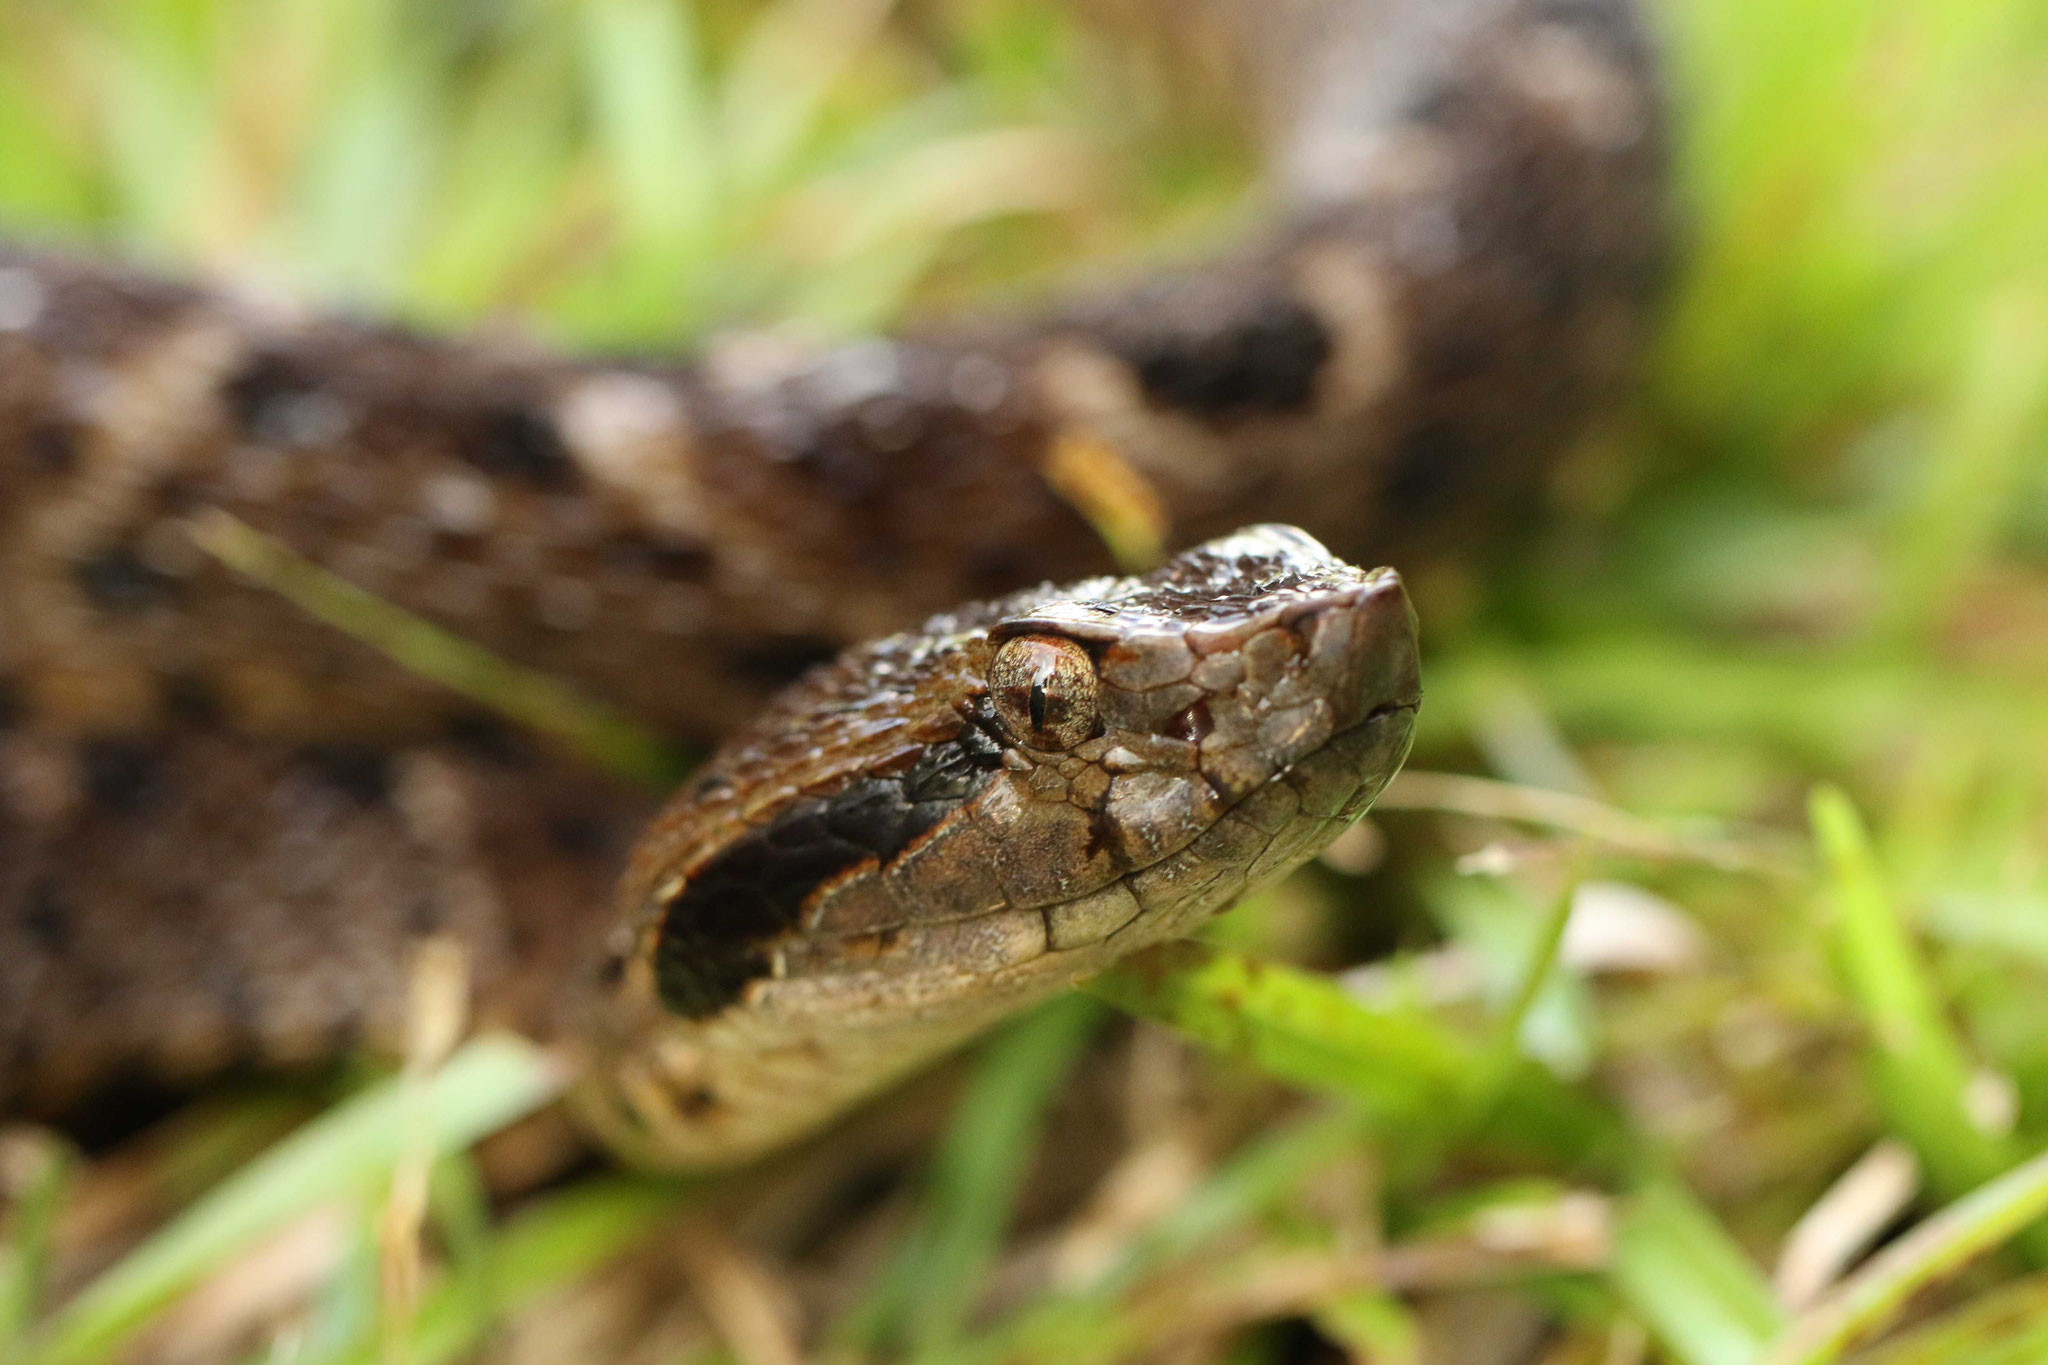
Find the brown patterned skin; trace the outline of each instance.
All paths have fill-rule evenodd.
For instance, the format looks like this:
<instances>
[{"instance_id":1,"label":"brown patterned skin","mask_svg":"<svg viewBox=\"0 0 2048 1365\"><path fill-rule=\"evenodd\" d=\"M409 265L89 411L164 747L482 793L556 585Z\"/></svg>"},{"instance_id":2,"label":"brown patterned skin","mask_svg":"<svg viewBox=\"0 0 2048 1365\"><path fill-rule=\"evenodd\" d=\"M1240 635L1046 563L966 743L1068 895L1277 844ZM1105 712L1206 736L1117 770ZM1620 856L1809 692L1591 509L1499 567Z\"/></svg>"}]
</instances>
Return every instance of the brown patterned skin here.
<instances>
[{"instance_id":1,"label":"brown patterned skin","mask_svg":"<svg viewBox=\"0 0 2048 1365\"><path fill-rule=\"evenodd\" d=\"M473 943L483 1013L537 1029L564 963L604 939L606 886L646 802L477 723L465 706L207 559L187 534L195 510L223 508L364 587L691 741L722 735L803 665L964 599L1108 567L1096 535L1046 480L1052 452L1079 440L1109 449L1153 485L1181 544L1254 520L1293 521L1349 557L1397 560L1525 497L1560 433L1623 380L1662 255L1662 139L1653 72L1626 0L1420 0L1334 6L1293 50L1276 171L1278 225L1227 262L1027 321L969 320L802 357L736 344L691 363L600 363L313 317L48 254L0 249L0 767L0 1105L55 1110L125 1070L185 1078L237 1058L311 1057L354 1037L390 1038L408 945L440 929Z\"/></svg>"}]
</instances>

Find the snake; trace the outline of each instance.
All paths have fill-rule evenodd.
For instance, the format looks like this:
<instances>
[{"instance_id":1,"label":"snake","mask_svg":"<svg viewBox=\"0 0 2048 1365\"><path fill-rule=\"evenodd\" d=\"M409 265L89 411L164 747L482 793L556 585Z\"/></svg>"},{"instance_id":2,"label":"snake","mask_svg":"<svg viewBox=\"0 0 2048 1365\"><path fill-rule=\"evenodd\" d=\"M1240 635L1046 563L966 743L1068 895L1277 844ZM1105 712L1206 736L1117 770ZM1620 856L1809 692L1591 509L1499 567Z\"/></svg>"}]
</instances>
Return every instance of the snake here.
<instances>
[{"instance_id":1,"label":"snake","mask_svg":"<svg viewBox=\"0 0 2048 1365\"><path fill-rule=\"evenodd\" d=\"M1200 922L1314 855L1367 807L1405 758L1420 693L1416 622L1398 573L1356 563L1473 562L1499 528L1527 518L1574 431L1627 387L1669 258L1665 118L1654 48L1628 0L1299 0L1229 8L1267 137L1271 216L1229 252L1033 310L950 316L826 347L740 334L687 357L573 356L503 333L442 336L35 245L0 245L0 1114L63 1119L244 1066L299 1067L403 1037L410 963L432 938L460 945L479 1026L512 1027L578 1056L577 1111L622 1154L657 1165L723 1165L784 1145L1000 1019ZM379 600L713 755L665 801L423 676L207 552L203 528L225 516ZM1138 499L1169 554L1151 571L1120 576L1096 495L1104 486Z\"/></svg>"}]
</instances>

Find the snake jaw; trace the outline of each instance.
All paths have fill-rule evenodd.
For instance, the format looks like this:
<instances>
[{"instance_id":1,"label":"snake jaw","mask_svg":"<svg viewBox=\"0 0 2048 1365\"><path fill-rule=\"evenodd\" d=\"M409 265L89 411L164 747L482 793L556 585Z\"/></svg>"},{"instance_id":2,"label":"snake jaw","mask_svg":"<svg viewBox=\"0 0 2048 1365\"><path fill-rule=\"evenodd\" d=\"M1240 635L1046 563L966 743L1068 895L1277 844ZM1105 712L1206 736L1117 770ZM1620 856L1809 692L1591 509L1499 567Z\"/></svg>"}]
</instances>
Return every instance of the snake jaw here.
<instances>
[{"instance_id":1,"label":"snake jaw","mask_svg":"<svg viewBox=\"0 0 2048 1365\"><path fill-rule=\"evenodd\" d=\"M1414 617L1397 574L1354 569L1293 528L1256 527L1188 551L1153 574L1045 589L934 619L923 630L855 650L779 700L756 736L741 738L664 818L670 855L635 869L643 945L614 1003L595 1114L622 1149L667 1166L731 1161L785 1141L1006 1014L1195 924L1309 858L1362 812L1404 759L1419 694ZM1099 733L1065 751L1041 751L1011 741L981 681L1003 642L1029 636L1075 642L1095 667ZM819 770L829 740L847 752L842 768Z\"/></svg>"}]
</instances>

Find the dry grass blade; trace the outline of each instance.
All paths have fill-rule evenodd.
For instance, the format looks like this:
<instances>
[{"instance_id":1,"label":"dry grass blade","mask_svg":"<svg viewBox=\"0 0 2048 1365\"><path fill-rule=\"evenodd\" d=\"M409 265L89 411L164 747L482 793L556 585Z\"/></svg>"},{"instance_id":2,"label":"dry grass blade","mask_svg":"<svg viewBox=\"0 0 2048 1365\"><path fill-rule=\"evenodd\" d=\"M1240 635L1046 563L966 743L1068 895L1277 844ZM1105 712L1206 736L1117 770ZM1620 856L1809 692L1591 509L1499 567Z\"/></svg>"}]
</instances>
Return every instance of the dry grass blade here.
<instances>
[{"instance_id":1,"label":"dry grass blade","mask_svg":"<svg viewBox=\"0 0 2048 1365\"><path fill-rule=\"evenodd\" d=\"M670 787L690 764L659 737L586 698L558 680L508 662L344 580L227 513L214 509L201 515L192 533L195 543L229 567L377 649L401 665L541 733L552 735L607 769L658 788Z\"/></svg>"},{"instance_id":2,"label":"dry grass blade","mask_svg":"<svg viewBox=\"0 0 2048 1365\"><path fill-rule=\"evenodd\" d=\"M1399 773L1375 803L1380 810L1417 810L1457 814L1493 820L1533 824L1578 835L1622 853L1660 861L1700 862L1719 869L1784 877L1797 874L1795 868L1754 843L1677 835L1660 825L1586 796L1469 775L1409 768Z\"/></svg>"},{"instance_id":3,"label":"dry grass blade","mask_svg":"<svg viewBox=\"0 0 2048 1365\"><path fill-rule=\"evenodd\" d=\"M1763 1365L1828 1365L1859 1337L1877 1331L1906 1307L1912 1296L1950 1276L2048 1214L2048 1153L2043 1153L1931 1217L1884 1250L1790 1326L1763 1359Z\"/></svg>"}]
</instances>

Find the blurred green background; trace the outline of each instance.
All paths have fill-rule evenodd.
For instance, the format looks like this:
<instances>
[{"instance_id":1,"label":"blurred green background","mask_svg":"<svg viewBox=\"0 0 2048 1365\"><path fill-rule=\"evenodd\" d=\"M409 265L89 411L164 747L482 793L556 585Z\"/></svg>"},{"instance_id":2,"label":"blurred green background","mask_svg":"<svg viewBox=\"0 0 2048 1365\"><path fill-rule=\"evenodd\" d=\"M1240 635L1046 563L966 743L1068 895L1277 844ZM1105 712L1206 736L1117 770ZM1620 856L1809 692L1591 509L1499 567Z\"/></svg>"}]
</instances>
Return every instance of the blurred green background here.
<instances>
[{"instance_id":1,"label":"blurred green background","mask_svg":"<svg viewBox=\"0 0 2048 1365\"><path fill-rule=\"evenodd\" d=\"M1332 920L1404 907L1394 1023L1454 1060L1489 1019L1617 1122L1621 1157L1592 1174L1578 1158L1478 1175L1397 1107L1326 1150L1292 1128L1254 1138L1197 1184L1215 1221L1144 1244L1116 1278L969 1321L1030 1162L1039 1118L1085 1029L1046 1015L992 1045L934 1169L901 1195L901 1227L872 1259L895 1267L824 1335L848 1356L1116 1359L1143 1333L1144 1286L1200 1284L1215 1235L1292 1247L1330 1234L1292 1204L1331 1152L1382 1151L1380 1233L1408 1238L1587 1185L1611 1200L1604 1248L1588 1271L1505 1276L1552 1333L1549 1360L1747 1361L1837 1358L1841 1340L1803 1355L1784 1333L1821 1330L1766 1282L1819 1196L1871 1151L1915 1154L1885 1228L1930 1214L2040 1149L2048 1132L2048 378L2048 5L2021 0L1656 0L1676 109L1684 261L1639 394L1590 433L1559 475L1523 574L1443 592L1429 614L1430 683L1419 769L1379 818L1393 855L1321 870L1228 922L1229 949L1344 966ZM1181 256L1230 238L1255 212L1252 150L1213 81L1175 82L1104 29L1038 2L451 0L0 0L0 221L7 229L434 324L519 325L584 345L678 348L717 326L798 321L824 335L883 325L910 309L1043 294L1077 266ZM1939 1280L1891 1361L2048 1360L2048 1239L2032 1233L1959 1279L1926 1250L1859 1327ZM675 1190L598 1182L569 1192L555 1224L471 1231L556 1269L524 1284L558 1289L657 1224ZM1423 1302L1348 1287L1288 1308L1321 1347L1393 1362L1431 1337ZM1621 966L1545 952L1554 902L1574 884L1632 904L1677 957ZM1340 1094L1259 1043L1287 1021L1364 1067L1351 1017L1302 1021L1308 995L1246 1024L1238 1066ZM1293 1359L1300 1339L1255 1323L1219 1333L1216 1359ZM374 1314L314 1336L293 1360L356 1359ZM473 1347L509 1301L424 1347L428 1359ZM1418 982L1453 960L1480 983L1445 1005ZM2041 1213L2039 1178L2001 1194L2009 1222ZM32 1236L0 1263L19 1290L41 1250ZM1188 1001L1139 1005L1203 1032ZM26 1343L37 1312L23 1288L12 1321ZM1431 782L1452 768L1501 785Z\"/></svg>"}]
</instances>

